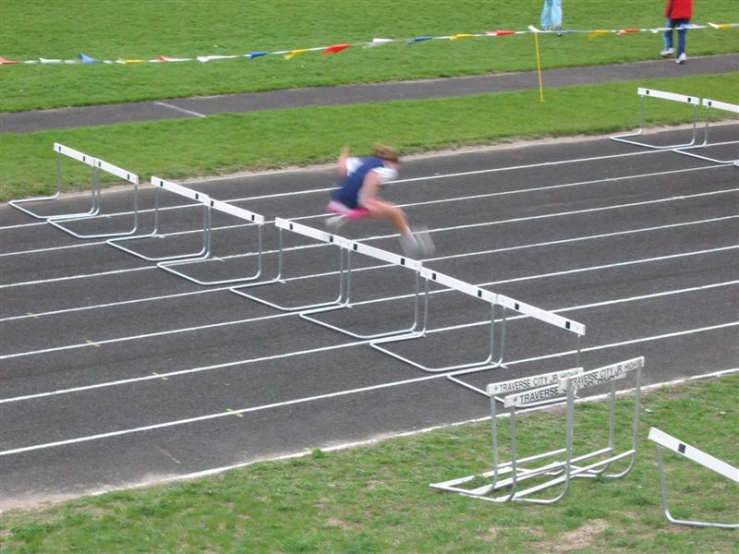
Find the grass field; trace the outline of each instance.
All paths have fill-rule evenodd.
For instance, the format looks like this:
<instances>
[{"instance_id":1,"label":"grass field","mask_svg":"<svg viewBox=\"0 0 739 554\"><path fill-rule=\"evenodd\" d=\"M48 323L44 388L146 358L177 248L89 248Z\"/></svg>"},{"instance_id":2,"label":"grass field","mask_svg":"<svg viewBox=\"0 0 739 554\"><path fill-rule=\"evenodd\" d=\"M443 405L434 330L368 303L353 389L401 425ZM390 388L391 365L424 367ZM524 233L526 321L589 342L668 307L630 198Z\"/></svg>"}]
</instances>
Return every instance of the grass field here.
<instances>
[{"instance_id":1,"label":"grass field","mask_svg":"<svg viewBox=\"0 0 739 554\"><path fill-rule=\"evenodd\" d=\"M536 91L417 101L399 101L351 106L321 107L211 116L207 118L47 131L23 135L2 135L3 170L0 176L0 201L31 195L51 194L56 190L55 156L51 148L56 141L136 173L145 181L152 175L172 179L227 173L241 170L332 162L343 144L351 144L356 152L366 151L377 136L395 145L407 154L472 145L493 144L521 137L543 137L605 133L634 128L638 125L639 100L635 92L638 85L687 94L694 94L739 103L739 73L550 89L545 103L539 102ZM647 113L649 125L672 125L691 121L690 107L656 102L650 105ZM63 166L64 190L77 189L87 186L89 174L79 162L68 161Z\"/></svg>"},{"instance_id":2,"label":"grass field","mask_svg":"<svg viewBox=\"0 0 739 554\"><path fill-rule=\"evenodd\" d=\"M0 56L20 60L44 58L76 59L81 52L98 59L153 59L158 56L241 55L255 51L269 52L371 41L375 37L402 39L424 36L442 36L502 29L523 30L538 22L542 1L491 2L487 0L352 0L270 0L263 2L239 0L176 0L140 2L136 0L72 0L65 2L46 0L4 0L0 5ZM119 65L0 65L0 111L12 111L276 89L531 70L537 67L532 35L448 41L428 41L409 47L403 41L372 49L351 48L328 58L315 51L286 62L281 55L208 62ZM544 35L540 42L543 68L549 68L655 59L663 46L660 35L640 33L621 37L610 35L588 41L587 34L573 34L560 38ZM620 0L615 10L609 1L571 2L564 8L567 29L656 28L664 25L662 1ZM739 29L690 31L689 52L691 56L739 51ZM693 21L698 24L737 22L736 0L704 0L696 3Z\"/></svg>"},{"instance_id":3,"label":"grass field","mask_svg":"<svg viewBox=\"0 0 739 554\"><path fill-rule=\"evenodd\" d=\"M187 553L191 552L266 553L351 553L438 554L506 552L523 554L640 552L681 554L736 553L736 531L678 526L667 522L661 509L654 443L644 440L650 426L655 426L729 463L737 464L736 429L739 422L739 375L652 391L643 400L639 453L633 471L617 480L576 480L564 500L549 506L520 503L494 504L434 490L428 484L490 470L490 422L442 429L415 436L385 440L371 447L332 452L315 451L299 459L257 464L204 479L130 491L113 492L44 509L4 513L0 525L0 550L5 553ZM665 458L672 513L677 518L735 523L739 509L737 485L691 461L667 451ZM563 413L556 411L519 417L518 436L521 454L547 451L562 446ZM576 446L584 453L604 446L607 436L607 404L580 404L576 411ZM617 450L628 449L633 400L625 396L616 403ZM501 422L501 445L508 445L507 424Z\"/></svg>"}]
</instances>

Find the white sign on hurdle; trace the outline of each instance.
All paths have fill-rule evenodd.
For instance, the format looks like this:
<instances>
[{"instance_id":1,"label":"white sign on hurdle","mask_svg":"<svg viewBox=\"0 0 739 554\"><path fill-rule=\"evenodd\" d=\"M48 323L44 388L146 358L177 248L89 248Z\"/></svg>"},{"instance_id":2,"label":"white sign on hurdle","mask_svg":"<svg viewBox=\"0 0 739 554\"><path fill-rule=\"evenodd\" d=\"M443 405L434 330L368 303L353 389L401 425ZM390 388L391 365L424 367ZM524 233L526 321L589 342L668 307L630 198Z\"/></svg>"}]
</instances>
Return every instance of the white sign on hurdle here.
<instances>
[{"instance_id":1,"label":"white sign on hurdle","mask_svg":"<svg viewBox=\"0 0 739 554\"><path fill-rule=\"evenodd\" d=\"M326 244L334 244L339 245L344 239L327 232L292 221L277 217L275 221L275 226L278 230L278 262L277 275L270 279L230 288L233 293L285 312L300 312L316 308L339 309L347 305L349 301L347 279L348 281L347 270L345 266L345 248L338 248L339 259L338 282L338 295L334 300L290 306L276 303L246 292L250 288L274 284L284 285L283 273L284 257L285 250L283 240L283 235L286 231L298 234Z\"/></svg>"},{"instance_id":2,"label":"white sign on hurdle","mask_svg":"<svg viewBox=\"0 0 739 554\"><path fill-rule=\"evenodd\" d=\"M350 301L351 291L352 254L361 254L374 259L386 262L395 267L408 269L413 272L414 288L413 298L414 314L410 327L383 331L371 334L354 332L346 328L331 324L316 318L315 315L328 311L334 311L335 307L323 308L318 308L301 312L298 317L358 339L365 340L379 339L385 337L413 334L420 332L420 279L419 274L422 269L422 265L420 261L393 253L362 243L336 236L334 243L346 251L346 302L339 307L344 308L353 307ZM392 318L397 317L393 314Z\"/></svg>"},{"instance_id":3,"label":"white sign on hurdle","mask_svg":"<svg viewBox=\"0 0 739 554\"><path fill-rule=\"evenodd\" d=\"M620 135L610 136L611 140L645 147L658 150L670 150L692 146L696 143L697 125L697 109L700 103L700 98L693 96L684 95L652 89L638 87L637 92L640 98L640 112L639 127L637 131L630 133ZM690 105L692 108L692 134L690 142L670 145L658 145L646 142L641 142L633 139L633 137L643 136L646 130L645 125L645 99L652 98L666 100Z\"/></svg>"},{"instance_id":4,"label":"white sign on hurdle","mask_svg":"<svg viewBox=\"0 0 739 554\"><path fill-rule=\"evenodd\" d=\"M205 252L199 257L180 260L162 261L157 264L159 268L186 279L200 285L222 285L255 281L260 278L262 273L263 227L265 220L263 216L239 207L220 201L208 198L205 204L208 214L208 221L205 231L205 239L206 243ZM199 279L180 271L179 267L207 262L213 258L212 239L212 211L224 213L245 222L249 228L257 226L257 238L256 247L257 265L254 275L215 279ZM250 254L254 252L251 248Z\"/></svg>"},{"instance_id":5,"label":"white sign on hurdle","mask_svg":"<svg viewBox=\"0 0 739 554\"><path fill-rule=\"evenodd\" d=\"M493 470L483 474L470 476L430 485L435 488L495 502L518 500L541 504L552 504L566 496L572 478L617 478L625 476L633 467L636 458L641 391L641 373L645 359L641 357L586 372L579 368L523 379L491 384L487 389L490 397L493 447ZM565 393L567 404L565 418L565 447L521 458L517 455L518 434L516 424L516 411L562 400ZM608 444L603 448L575 454L574 439L575 391L609 383L611 387L609 394ZM615 382L635 372L634 412L631 434L631 448L619 453L615 452ZM496 404L502 400L495 395L516 391L503 397L502 402L510 417L511 462L500 462L499 455ZM559 492L547 498L530 496L559 485ZM623 460L628 462L626 468L618 472L606 473L610 466ZM499 496L491 496L494 491L508 491ZM519 485L525 481L529 488L520 489ZM536 383L538 388L528 388Z\"/></svg>"},{"instance_id":6,"label":"white sign on hurdle","mask_svg":"<svg viewBox=\"0 0 739 554\"><path fill-rule=\"evenodd\" d=\"M739 529L739 523L725 523L689 520L674 518L669 508L665 473L662 452L663 448L680 455L734 482L739 484L739 469L676 438L652 426L649 432L648 439L656 444L659 475L663 510L667 519L672 523L700 527L716 527L730 529Z\"/></svg>"},{"instance_id":7,"label":"white sign on hurdle","mask_svg":"<svg viewBox=\"0 0 739 554\"><path fill-rule=\"evenodd\" d=\"M108 238L128 236L135 234L138 228L139 220L138 191L139 177L134 173L99 159L93 159L93 166L97 171L97 208L94 213L81 216L51 216L46 220L52 225L60 229L77 238L90 239ZM83 221L96 219L103 217L100 213L101 202L100 181L102 171L120 178L133 185L133 222L132 227L128 230L117 232L95 233L82 233L76 232L66 226L66 224L78 221Z\"/></svg>"},{"instance_id":8,"label":"white sign on hurdle","mask_svg":"<svg viewBox=\"0 0 739 554\"><path fill-rule=\"evenodd\" d=\"M739 164L739 158L725 159L714 158L705 155L701 155L691 150L711 146L709 143L709 131L711 110L720 110L731 113L735 115L739 115L739 105L703 98L702 103L704 110L705 121L704 126L704 139L702 143L691 146L687 146L675 149L676 152L718 164Z\"/></svg>"},{"instance_id":9,"label":"white sign on hurdle","mask_svg":"<svg viewBox=\"0 0 739 554\"><path fill-rule=\"evenodd\" d=\"M22 199L10 200L9 205L37 219L47 220L51 218L78 218L96 215L100 210L99 200L100 196L100 183L99 172L95 166L96 158L58 143L54 143L53 148L56 153L56 191L54 195ZM91 167L90 185L91 189L91 208L86 212L78 213L43 215L29 209L24 206L33 203L41 203L58 199L61 195L63 170L62 165L62 156L81 162Z\"/></svg>"},{"instance_id":10,"label":"white sign on hurdle","mask_svg":"<svg viewBox=\"0 0 739 554\"><path fill-rule=\"evenodd\" d=\"M172 183L157 177L151 177L150 184L155 187L154 210L154 226L152 231L145 234L133 235L120 238L110 239L105 242L110 245L144 260L156 262L185 259L199 259L203 256L208 254L208 235L210 231L210 214L208 204L210 199L207 195L178 184ZM203 216L203 244L200 251L192 253L176 254L161 256L150 256L127 247L123 244L128 242L163 237L159 232L159 194L162 189L194 201L202 208Z\"/></svg>"},{"instance_id":11,"label":"white sign on hurdle","mask_svg":"<svg viewBox=\"0 0 739 554\"><path fill-rule=\"evenodd\" d=\"M420 330L397 336L381 338L369 343L372 347L393 357L424 371L433 373L473 368L477 370L494 368L498 366L500 361L495 359L495 308L497 295L494 293L425 267L420 267L419 274L425 281L424 294L423 323ZM428 323L430 293L428 289L431 281L454 291L482 300L490 305L490 330L486 358L480 361L442 366L429 366L401 355L388 349L385 345L425 337Z\"/></svg>"}]
</instances>

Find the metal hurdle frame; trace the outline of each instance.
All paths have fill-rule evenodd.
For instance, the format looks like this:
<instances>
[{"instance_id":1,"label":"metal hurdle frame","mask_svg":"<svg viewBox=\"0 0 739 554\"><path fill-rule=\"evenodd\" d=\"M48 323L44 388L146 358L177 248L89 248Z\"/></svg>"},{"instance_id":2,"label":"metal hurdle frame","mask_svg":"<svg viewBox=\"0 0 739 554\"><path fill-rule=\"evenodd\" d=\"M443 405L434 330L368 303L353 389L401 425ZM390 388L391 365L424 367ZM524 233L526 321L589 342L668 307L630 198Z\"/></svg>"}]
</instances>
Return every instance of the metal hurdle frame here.
<instances>
[{"instance_id":1,"label":"metal hurdle frame","mask_svg":"<svg viewBox=\"0 0 739 554\"><path fill-rule=\"evenodd\" d=\"M566 398L559 390L558 385L561 378L582 373L584 369L579 367L539 375L490 384L487 388L491 408L492 470L479 475L471 475L429 485L435 489L457 493L499 503L508 502L514 498L518 483L548 473L561 471L562 463L557 461L531 468L523 465L542 461L566 453L566 447L518 459L517 452L516 417L517 409L530 408L557 403L565 402ZM508 411L510 426L511 461L501 463L499 449L497 403L504 403L505 399L497 395L514 391L519 393L532 389L532 401L519 404L509 404ZM487 496L502 487L511 487L509 494L497 497ZM485 485L469 488L462 486L479 479L491 481Z\"/></svg>"},{"instance_id":2,"label":"metal hurdle frame","mask_svg":"<svg viewBox=\"0 0 739 554\"><path fill-rule=\"evenodd\" d=\"M95 162L95 158L83 153L58 143L54 143L53 148L56 153L56 167L57 189L55 194L47 196L13 200L8 203L15 208L37 219L48 220L53 217L58 219L65 218L79 218L87 216L93 216L99 213L100 207L99 203L100 199L100 186L99 171L96 171ZM65 214L41 215L23 206L23 204L35 203L54 200L60 197L62 186L62 155L74 159L90 166L91 168L91 207L88 212L80 213Z\"/></svg>"},{"instance_id":3,"label":"metal hurdle frame","mask_svg":"<svg viewBox=\"0 0 739 554\"><path fill-rule=\"evenodd\" d=\"M346 293L345 302L336 307L319 308L301 312L298 317L357 339L369 340L412 333L423 332L423 329L419 330L420 320L420 272L422 268L422 263L416 260L379 249L360 242L353 241L340 237L335 237L335 243L341 248L346 249ZM350 295L352 265L351 260L353 253L359 253L375 259L387 262L397 267L407 268L415 272L414 315L412 325L408 328L371 334L359 334L338 326L330 324L313 317L317 314L342 308L351 308Z\"/></svg>"},{"instance_id":4,"label":"metal hurdle frame","mask_svg":"<svg viewBox=\"0 0 739 554\"><path fill-rule=\"evenodd\" d=\"M495 302L503 308L500 357L497 366L505 367L504 354L505 356L504 341L508 319L507 312L511 310L528 317L536 319L575 334L576 339L574 367L578 367L580 363L581 347L581 337L586 335L586 329L585 325L504 295L498 294ZM487 391L476 387L458 378L460 376L467 375L483 371L490 368L483 367L459 370L449 374L446 378L479 394L487 396Z\"/></svg>"},{"instance_id":5,"label":"metal hurdle frame","mask_svg":"<svg viewBox=\"0 0 739 554\"><path fill-rule=\"evenodd\" d=\"M200 258L208 253L209 249L210 215L209 205L210 199L208 195L193 190L178 184L169 182L157 177L152 176L149 183L155 187L154 210L154 229L149 233L106 240L107 244L144 260L155 262L184 259ZM203 209L203 246L199 252L155 257L146 255L126 247L120 243L160 237L159 230L159 198L160 190L166 190L197 202Z\"/></svg>"},{"instance_id":6,"label":"metal hurdle frame","mask_svg":"<svg viewBox=\"0 0 739 554\"><path fill-rule=\"evenodd\" d=\"M138 190L139 178L136 174L99 159L94 159L93 163L93 167L97 169L97 178L98 182L97 195L98 199L96 212L94 214L81 216L52 216L47 219L48 223L77 238L88 239L110 238L134 235L138 228L139 217L138 202ZM63 223L68 223L93 219L100 217L99 213L100 209L100 173L103 171L123 179L129 183L133 184L133 226L130 230L126 231L111 233L100 233L86 234L78 233L64 226Z\"/></svg>"},{"instance_id":7,"label":"metal hurdle frame","mask_svg":"<svg viewBox=\"0 0 739 554\"><path fill-rule=\"evenodd\" d=\"M221 285L258 280L262 273L263 235L263 227L265 219L262 215L231 205L227 203L209 198L205 204L208 213L205 234L206 245L201 256L194 258L158 262L157 267L199 285ZM174 267L202 263L212 258L212 210L220 211L249 222L257 226L257 268L255 274L245 277L215 280L203 280L195 278L174 268Z\"/></svg>"},{"instance_id":8,"label":"metal hurdle frame","mask_svg":"<svg viewBox=\"0 0 739 554\"><path fill-rule=\"evenodd\" d=\"M727 160L723 160L702 155L689 151L692 149L703 148L709 146L709 134L710 112L711 108L727 111L734 114L739 115L739 105L732 104L704 98L702 101L705 113L704 138L703 143L675 149L675 152L719 164L739 164L739 159Z\"/></svg>"},{"instance_id":9,"label":"metal hurdle frame","mask_svg":"<svg viewBox=\"0 0 739 554\"><path fill-rule=\"evenodd\" d=\"M735 483L739 483L739 469L679 440L655 427L651 427L647 438L656 444L657 457L663 510L668 521L677 524L700 527L715 527L729 529L739 529L739 524L684 520L673 517L669 509L666 486L666 481L662 453L663 447L683 456L688 459L729 479Z\"/></svg>"},{"instance_id":10,"label":"metal hurdle frame","mask_svg":"<svg viewBox=\"0 0 739 554\"><path fill-rule=\"evenodd\" d=\"M511 462L499 463L497 433L496 394L521 382L514 381L488 385L491 402L491 420L493 440L493 470L480 475L473 475L431 485L432 488L449 491L492 502L524 501L539 504L553 504L565 497L572 478L619 478L629 473L634 466L638 441L639 414L641 407L641 373L645 359L641 357L580 373L581 368L565 370L562 377L557 377L556 373L538 376L542 381L558 379L556 383L526 391L507 395L503 400L504 407L508 409L511 423ZM526 409L562 400L562 394L566 394L566 447L518 459L517 452L516 409ZM575 428L574 421L575 393L579 390L611 382L611 390L609 394L609 439L607 447L587 453L575 456L573 450ZM624 379L630 371L636 371L636 380L631 448L615 455L615 381ZM526 498L530 495L558 485L562 485L560 492L549 498ZM518 490L518 484L538 476L552 476L549 480L522 490ZM519 464L539 461L565 454L564 460L556 460L535 468L520 468ZM608 467L614 462L630 457L628 465L622 472L607 474ZM480 477L492 479L491 483L468 490L459 486ZM578 464L606 454L610 457L583 466ZM494 497L488 495L505 487L510 487L509 493ZM500 475L511 475L501 480Z\"/></svg>"},{"instance_id":11,"label":"metal hurdle frame","mask_svg":"<svg viewBox=\"0 0 739 554\"><path fill-rule=\"evenodd\" d=\"M611 140L658 150L670 150L692 146L696 143L697 127L697 109L700 103L700 99L694 96L689 96L651 89L642 88L640 87L637 92L641 99L640 106L640 114L639 127L636 132L613 136L610 136ZM656 98L689 104L693 106L692 127L692 140L688 143L660 146L648 143L631 140L632 137L642 136L646 129L644 128L645 118L645 99L648 97Z\"/></svg>"},{"instance_id":12,"label":"metal hurdle frame","mask_svg":"<svg viewBox=\"0 0 739 554\"><path fill-rule=\"evenodd\" d=\"M317 308L336 309L340 309L349 302L348 291L348 285L344 283L348 278L348 272L344 262L345 254L345 248L338 248L339 256L339 289L337 298L331 301L295 306L287 306L271 302L240 290L272 284L287 284L283 277L284 251L283 235L284 231L291 231L327 244L335 244L347 240L324 231L312 228L296 222L280 218L275 218L275 226L278 230L278 264L277 275L270 279L230 288L229 290L238 295L285 312L299 312Z\"/></svg>"},{"instance_id":13,"label":"metal hurdle frame","mask_svg":"<svg viewBox=\"0 0 739 554\"><path fill-rule=\"evenodd\" d=\"M425 283L424 288L423 322L420 330L396 336L382 338L369 342L372 347L388 355L426 372L434 373L472 368L480 369L488 369L499 366L502 360L505 324L502 328L500 340L500 349L501 353L499 359L495 360L495 307L498 295L494 293L422 266L419 270L419 276L423 278ZM430 293L428 289L430 280L451 289L488 302L490 306L490 327L488 355L484 360L462 364L438 367L427 366L400 355L384 347L382 345L425 337L427 332Z\"/></svg>"}]
</instances>

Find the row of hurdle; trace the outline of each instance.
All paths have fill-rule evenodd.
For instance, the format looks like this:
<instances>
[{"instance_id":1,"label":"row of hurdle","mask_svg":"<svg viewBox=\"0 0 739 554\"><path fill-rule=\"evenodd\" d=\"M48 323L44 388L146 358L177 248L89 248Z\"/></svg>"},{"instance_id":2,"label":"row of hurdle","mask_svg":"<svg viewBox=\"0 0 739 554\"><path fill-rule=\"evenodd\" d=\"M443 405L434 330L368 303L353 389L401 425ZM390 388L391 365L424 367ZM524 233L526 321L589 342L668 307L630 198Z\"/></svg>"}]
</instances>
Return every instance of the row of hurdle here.
<instances>
[{"instance_id":1,"label":"row of hurdle","mask_svg":"<svg viewBox=\"0 0 739 554\"><path fill-rule=\"evenodd\" d=\"M376 350L428 373L445 373L446 378L490 399L492 430L492 470L480 475L467 476L430 485L437 489L495 502L518 500L549 504L564 498L573 480L584 478L618 478L631 471L636 456L643 357L586 372L580 365L581 340L587 330L581 323L431 269L422 262L277 216L273 222L277 235L277 262L275 275L264 276L264 230L268 222L264 216L210 197L206 194L153 176L149 183L154 189L152 230L143 232L140 224L139 177L134 173L57 143L53 146L57 157L57 192L50 196L10 201L10 205L80 239L105 239L107 244L146 261L172 274L202 286L225 285L233 293L367 343ZM393 344L425 338L431 330L429 320L431 296L444 291L465 295L488 313L482 359L434 366L395 351ZM361 256L407 273L412 286L410 296L412 307L405 324L398 328L393 315L393 327L369 334L325 321L321 314L355 307L352 284L356 257ZM547 325L575 341L573 369L491 384L482 390L463 380L463 376L506 365L506 340L512 318L523 318ZM255 287L290 284L284 275L291 249L284 246L287 233L336 249L335 296L315 302L285 304L256 295ZM214 253L212 241L213 213L227 214L252 234L247 253L256 258L252 272L227 279L195 278L187 268L213 259ZM151 256L134 247L137 242L164 236L159 221L161 193L178 196L202 211L202 244L199 250ZM518 456L517 412L557 403L565 403L565 422L562 447L552 451ZM579 392L606 383L611 386L607 444L596 450L581 453L576 448L575 401ZM124 180L133 187L131 223L124 231L83 233L71 229L73 223L107 218L101 198L101 183L104 172ZM90 207L86 212L43 214L31 209L34 204L52 203L61 197L62 158L81 162L90 168ZM630 447L617 453L614 409L616 382L633 374L636 380ZM677 451L737 481L736 469L682 444ZM510 421L510 459L506 461L500 447L498 403L502 405ZM731 527L733 525L681 521L671 517L667 505L661 457L659 458L666 517L677 523ZM661 448L670 448L676 440L656 429L649 437ZM559 486L550 497L541 495ZM625 464L625 468L611 470L617 464Z\"/></svg>"},{"instance_id":2,"label":"row of hurdle","mask_svg":"<svg viewBox=\"0 0 739 554\"><path fill-rule=\"evenodd\" d=\"M739 115L739 105L711 99L639 87L637 93L640 99L640 112L638 129L633 132L609 137L615 141L658 150L667 150L718 164L733 164L739 166L739 158L735 157L722 159L705 154L708 147L719 145L710 142L709 133L712 112L718 111L727 112L736 116ZM692 114L690 137L686 142L670 144L658 144L643 139L647 133L646 122L646 105L648 99L664 100L690 106ZM699 110L702 106L703 112L702 138L699 138Z\"/></svg>"}]
</instances>

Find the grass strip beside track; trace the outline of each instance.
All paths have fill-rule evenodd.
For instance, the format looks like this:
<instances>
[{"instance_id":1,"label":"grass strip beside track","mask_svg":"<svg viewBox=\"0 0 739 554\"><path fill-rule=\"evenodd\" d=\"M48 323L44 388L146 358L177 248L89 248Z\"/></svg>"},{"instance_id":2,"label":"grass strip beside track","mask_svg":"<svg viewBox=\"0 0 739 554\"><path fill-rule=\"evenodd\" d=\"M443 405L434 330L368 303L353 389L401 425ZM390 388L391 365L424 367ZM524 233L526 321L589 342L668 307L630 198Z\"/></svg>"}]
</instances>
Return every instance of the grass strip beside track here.
<instances>
[{"instance_id":1,"label":"grass strip beside track","mask_svg":"<svg viewBox=\"0 0 739 554\"><path fill-rule=\"evenodd\" d=\"M373 141L382 140L398 146L406 154L465 146L501 143L523 138L609 133L638 127L639 102L635 89L640 86L739 103L739 73L548 89L545 102L539 102L537 90L464 97L331 107L316 107L237 114L225 114L204 118L46 131L25 135L2 135L0 145L3 167L0 176L0 201L35 195L52 194L56 189L56 165L52 144L58 142L134 172L144 179L152 175L173 179L222 174L251 169L263 169L332 162L343 144L350 144L357 153L365 152ZM671 102L652 101L647 108L648 125L675 125L691 121L691 108ZM81 163L69 162L64 165L64 191L88 187L89 173Z\"/></svg>"},{"instance_id":2,"label":"grass strip beside track","mask_svg":"<svg viewBox=\"0 0 739 554\"><path fill-rule=\"evenodd\" d=\"M80 52L97 59L154 59L158 56L241 55L255 51L277 51L365 42L377 37L408 39L419 36L443 36L499 30L526 30L530 24L538 25L542 1L491 2L487 0L462 0L451 2L420 0L309 1L275 0L260 3L226 0L208 4L187 0L137 2L130 0L98 0L94 3L12 0L0 2L1 56L19 61L43 58L77 59ZM356 47L328 57L313 51L286 62L281 55L202 62L118 65L5 65L0 68L0 111L14 111L280 89L535 70L537 64L532 34L511 36L427 41L408 47L403 41L371 49ZM540 37L543 69L597 65L657 59L663 46L661 34L646 32L621 36L610 34L589 41L587 33ZM606 1L572 2L565 6L565 29L659 28L664 25L663 3L640 0L619 0L618 9ZM689 31L688 56L736 52L739 29ZM692 22L697 24L737 22L736 0L696 1Z\"/></svg>"},{"instance_id":3,"label":"grass strip beside track","mask_svg":"<svg viewBox=\"0 0 739 554\"><path fill-rule=\"evenodd\" d=\"M626 477L614 480L576 480L565 498L555 505L495 504L432 490L427 484L490 470L490 433L489 422L441 429L414 436L386 440L369 448L324 452L319 450L293 460L259 463L200 480L112 493L27 512L13 511L3 514L0 526L3 553L136 552L352 553L391 552L398 554L425 552L464 553L640 552L703 553L735 553L736 539L734 531L678 526L668 523L662 512L654 444L645 438L652 425L730 464L737 465L736 424L739 419L739 374L714 380L691 382L650 392L643 399L637 466ZM680 518L728 522L735 521L738 507L736 485L690 461L667 452L665 460L673 515ZM529 414L518 420L519 456L561 447L564 425L561 410ZM592 451L607 443L607 403L585 403L576 408L576 447ZM627 449L634 401L626 396L616 402L617 451ZM502 421L500 445L508 446L508 425Z\"/></svg>"}]
</instances>

